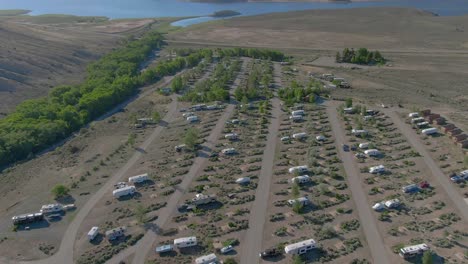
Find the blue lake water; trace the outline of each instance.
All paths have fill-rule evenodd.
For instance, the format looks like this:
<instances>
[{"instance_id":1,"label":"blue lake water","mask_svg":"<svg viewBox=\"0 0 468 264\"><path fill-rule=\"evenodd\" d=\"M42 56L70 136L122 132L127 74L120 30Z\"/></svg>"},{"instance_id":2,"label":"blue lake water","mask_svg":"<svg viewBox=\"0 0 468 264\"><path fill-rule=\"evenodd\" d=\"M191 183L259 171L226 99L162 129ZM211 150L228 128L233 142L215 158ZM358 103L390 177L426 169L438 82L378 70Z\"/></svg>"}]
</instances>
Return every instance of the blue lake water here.
<instances>
[{"instance_id":1,"label":"blue lake water","mask_svg":"<svg viewBox=\"0 0 468 264\"><path fill-rule=\"evenodd\" d=\"M240 12L243 15L251 15L278 12L313 9L333 9L387 6L410 7L417 8L433 12L443 16L458 15L468 14L468 0L388 0L373 2L366 2L342 4L340 3L250 3L246 2L222 4L208 3L196 3L173 0L58 0L0 0L0 9L27 9L32 10L32 15L47 14L69 14L87 16L106 16L110 18L134 18L159 17L202 16L206 16L221 10L232 10ZM182 26L212 20L212 18L199 18L185 22L178 22Z\"/></svg>"}]
</instances>

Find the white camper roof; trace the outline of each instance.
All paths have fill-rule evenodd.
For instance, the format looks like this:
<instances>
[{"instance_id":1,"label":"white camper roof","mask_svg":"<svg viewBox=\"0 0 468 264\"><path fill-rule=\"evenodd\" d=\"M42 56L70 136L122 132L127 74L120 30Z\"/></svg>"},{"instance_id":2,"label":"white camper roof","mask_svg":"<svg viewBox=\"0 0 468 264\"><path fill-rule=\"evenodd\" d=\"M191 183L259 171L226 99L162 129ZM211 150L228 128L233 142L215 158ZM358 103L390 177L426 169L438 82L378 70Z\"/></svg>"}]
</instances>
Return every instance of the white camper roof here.
<instances>
[{"instance_id":1,"label":"white camper roof","mask_svg":"<svg viewBox=\"0 0 468 264\"><path fill-rule=\"evenodd\" d=\"M190 237L186 237L174 239L174 243L175 245L183 243L194 242L196 243L197 242L197 238L194 236Z\"/></svg>"},{"instance_id":2,"label":"white camper roof","mask_svg":"<svg viewBox=\"0 0 468 264\"><path fill-rule=\"evenodd\" d=\"M409 253L409 254L416 253L422 250L423 251L425 251L429 249L428 245L423 243L423 244L414 245L405 247L400 249L400 252L404 254Z\"/></svg>"},{"instance_id":3,"label":"white camper roof","mask_svg":"<svg viewBox=\"0 0 468 264\"><path fill-rule=\"evenodd\" d=\"M129 181L131 181L133 179L143 178L147 178L148 177L148 173L143 173L145 174L142 174L134 176L129 177Z\"/></svg>"},{"instance_id":4,"label":"white camper roof","mask_svg":"<svg viewBox=\"0 0 468 264\"><path fill-rule=\"evenodd\" d=\"M207 264L214 263L218 260L216 255L213 253L208 255L202 256L200 257L195 259L195 263L198 264Z\"/></svg>"},{"instance_id":5,"label":"white camper roof","mask_svg":"<svg viewBox=\"0 0 468 264\"><path fill-rule=\"evenodd\" d=\"M290 254L289 253L307 246L311 246L315 247L316 243L317 242L313 239L310 239L302 241L296 243L285 246L285 253L288 254Z\"/></svg>"},{"instance_id":6,"label":"white camper roof","mask_svg":"<svg viewBox=\"0 0 468 264\"><path fill-rule=\"evenodd\" d=\"M93 226L88 233L88 236L93 236L98 232L99 228L97 226Z\"/></svg>"}]
</instances>

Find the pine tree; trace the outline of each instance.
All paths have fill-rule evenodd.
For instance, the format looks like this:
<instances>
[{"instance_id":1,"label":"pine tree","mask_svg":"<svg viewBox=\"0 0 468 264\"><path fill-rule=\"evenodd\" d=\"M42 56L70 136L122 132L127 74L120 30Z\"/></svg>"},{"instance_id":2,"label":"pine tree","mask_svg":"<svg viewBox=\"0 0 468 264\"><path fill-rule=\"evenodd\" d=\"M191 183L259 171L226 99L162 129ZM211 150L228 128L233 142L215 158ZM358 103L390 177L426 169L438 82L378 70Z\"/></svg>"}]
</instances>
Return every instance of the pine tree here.
<instances>
[{"instance_id":1,"label":"pine tree","mask_svg":"<svg viewBox=\"0 0 468 264\"><path fill-rule=\"evenodd\" d=\"M336 58L335 59L337 63L341 62L341 56L339 50L336 54Z\"/></svg>"}]
</instances>

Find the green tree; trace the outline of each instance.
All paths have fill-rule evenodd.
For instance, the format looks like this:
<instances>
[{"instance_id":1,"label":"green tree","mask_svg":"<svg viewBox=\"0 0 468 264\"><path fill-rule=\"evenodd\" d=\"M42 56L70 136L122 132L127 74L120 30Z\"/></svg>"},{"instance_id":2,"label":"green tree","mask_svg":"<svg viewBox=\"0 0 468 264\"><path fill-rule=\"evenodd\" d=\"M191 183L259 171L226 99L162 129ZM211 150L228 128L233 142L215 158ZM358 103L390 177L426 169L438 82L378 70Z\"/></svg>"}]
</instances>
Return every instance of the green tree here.
<instances>
[{"instance_id":1,"label":"green tree","mask_svg":"<svg viewBox=\"0 0 468 264\"><path fill-rule=\"evenodd\" d=\"M302 264L304 263L300 255L294 255L293 260L293 264Z\"/></svg>"},{"instance_id":2,"label":"green tree","mask_svg":"<svg viewBox=\"0 0 468 264\"><path fill-rule=\"evenodd\" d=\"M189 148L191 150L195 150L195 147L198 142L199 138L199 133L197 129L193 128L189 128L186 133L185 137L184 138L184 144L186 144L187 148Z\"/></svg>"},{"instance_id":3,"label":"green tree","mask_svg":"<svg viewBox=\"0 0 468 264\"><path fill-rule=\"evenodd\" d=\"M291 192L293 196L294 199L298 198L300 194L300 191L299 186L295 181L292 186L292 188Z\"/></svg>"},{"instance_id":4,"label":"green tree","mask_svg":"<svg viewBox=\"0 0 468 264\"><path fill-rule=\"evenodd\" d=\"M242 106L242 110L245 111L247 110L249 101L248 100L247 96L244 95L241 102Z\"/></svg>"},{"instance_id":5,"label":"green tree","mask_svg":"<svg viewBox=\"0 0 468 264\"><path fill-rule=\"evenodd\" d=\"M160 113L156 111L153 113L153 117L152 117L154 122L159 123L161 120L162 119Z\"/></svg>"},{"instance_id":6,"label":"green tree","mask_svg":"<svg viewBox=\"0 0 468 264\"><path fill-rule=\"evenodd\" d=\"M339 50L336 54L335 58L336 62L339 62L337 63L341 62L341 56Z\"/></svg>"},{"instance_id":7,"label":"green tree","mask_svg":"<svg viewBox=\"0 0 468 264\"><path fill-rule=\"evenodd\" d=\"M300 214L302 213L303 205L302 203L298 202L294 202L293 207L293 212L298 213L296 214Z\"/></svg>"},{"instance_id":8,"label":"green tree","mask_svg":"<svg viewBox=\"0 0 468 264\"><path fill-rule=\"evenodd\" d=\"M224 264L237 264L237 261L235 259L231 258L227 258L224 262Z\"/></svg>"},{"instance_id":9,"label":"green tree","mask_svg":"<svg viewBox=\"0 0 468 264\"><path fill-rule=\"evenodd\" d=\"M422 264L433 264L433 255L431 251L430 250L426 250L428 251L424 252L422 259Z\"/></svg>"},{"instance_id":10,"label":"green tree","mask_svg":"<svg viewBox=\"0 0 468 264\"><path fill-rule=\"evenodd\" d=\"M135 209L135 215L138 221L138 222L142 224L146 222L146 215L147 211L143 205L142 204L138 204Z\"/></svg>"},{"instance_id":11,"label":"green tree","mask_svg":"<svg viewBox=\"0 0 468 264\"><path fill-rule=\"evenodd\" d=\"M346 98L345 103L346 108L352 107L353 103L353 102L352 98Z\"/></svg>"},{"instance_id":12,"label":"green tree","mask_svg":"<svg viewBox=\"0 0 468 264\"><path fill-rule=\"evenodd\" d=\"M59 185L54 186L51 192L54 196L54 199L57 199L68 195L70 190L69 189L69 188L61 184L57 184Z\"/></svg>"}]
</instances>

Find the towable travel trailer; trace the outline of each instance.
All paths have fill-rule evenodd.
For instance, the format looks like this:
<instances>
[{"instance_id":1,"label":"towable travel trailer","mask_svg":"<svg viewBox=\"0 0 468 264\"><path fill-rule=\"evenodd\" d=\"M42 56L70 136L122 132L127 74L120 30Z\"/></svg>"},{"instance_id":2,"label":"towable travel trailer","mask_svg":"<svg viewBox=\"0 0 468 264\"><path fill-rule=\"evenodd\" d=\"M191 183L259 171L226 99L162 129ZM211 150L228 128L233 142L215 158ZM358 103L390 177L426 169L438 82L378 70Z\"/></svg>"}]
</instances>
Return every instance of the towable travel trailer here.
<instances>
[{"instance_id":1,"label":"towable travel trailer","mask_svg":"<svg viewBox=\"0 0 468 264\"><path fill-rule=\"evenodd\" d=\"M109 241L114 240L124 235L125 233L126 227L122 226L124 227L120 227L109 230L105 232L106 237Z\"/></svg>"},{"instance_id":2,"label":"towable travel trailer","mask_svg":"<svg viewBox=\"0 0 468 264\"><path fill-rule=\"evenodd\" d=\"M417 244L419 245L414 245L405 247L400 249L399 255L404 258L409 258L422 254L430 249L427 245L428 244Z\"/></svg>"},{"instance_id":3,"label":"towable travel trailer","mask_svg":"<svg viewBox=\"0 0 468 264\"><path fill-rule=\"evenodd\" d=\"M174 248L174 246L169 244L168 245L164 245L157 247L156 247L155 251L160 254L163 253L172 251Z\"/></svg>"},{"instance_id":4,"label":"towable travel trailer","mask_svg":"<svg viewBox=\"0 0 468 264\"><path fill-rule=\"evenodd\" d=\"M374 174L378 173L382 173L385 172L385 167L382 165L377 165L379 166L370 167L369 169L369 173Z\"/></svg>"},{"instance_id":5,"label":"towable travel trailer","mask_svg":"<svg viewBox=\"0 0 468 264\"><path fill-rule=\"evenodd\" d=\"M301 175L303 176L298 176L291 179L291 181L292 183L303 184L307 183L311 181L311 178L307 175Z\"/></svg>"},{"instance_id":6,"label":"towable travel trailer","mask_svg":"<svg viewBox=\"0 0 468 264\"><path fill-rule=\"evenodd\" d=\"M288 118L291 120L295 122L298 122L303 120L304 119L302 115L292 115Z\"/></svg>"},{"instance_id":7,"label":"towable travel trailer","mask_svg":"<svg viewBox=\"0 0 468 264\"><path fill-rule=\"evenodd\" d=\"M291 114L293 116L304 116L305 114L304 110L294 110L296 111L292 111Z\"/></svg>"},{"instance_id":8,"label":"towable travel trailer","mask_svg":"<svg viewBox=\"0 0 468 264\"><path fill-rule=\"evenodd\" d=\"M113 191L113 195L115 198L119 198L128 195L133 195L135 193L136 189L134 186L127 186L122 188L121 188Z\"/></svg>"},{"instance_id":9,"label":"towable travel trailer","mask_svg":"<svg viewBox=\"0 0 468 264\"><path fill-rule=\"evenodd\" d=\"M213 253L208 255L202 256L200 257L195 259L195 264L213 264L218 263L218 259L216 255Z\"/></svg>"},{"instance_id":10,"label":"towable travel trailer","mask_svg":"<svg viewBox=\"0 0 468 264\"><path fill-rule=\"evenodd\" d=\"M197 238L194 236L190 237L186 237L174 239L174 246L177 248L185 248L195 246L197 245Z\"/></svg>"},{"instance_id":11,"label":"towable travel trailer","mask_svg":"<svg viewBox=\"0 0 468 264\"><path fill-rule=\"evenodd\" d=\"M199 205L211 203L216 201L216 199L214 195L208 195L200 194L196 194L195 198L194 198L191 200L192 204L197 205Z\"/></svg>"},{"instance_id":12,"label":"towable travel trailer","mask_svg":"<svg viewBox=\"0 0 468 264\"><path fill-rule=\"evenodd\" d=\"M408 117L413 118L415 118L419 117L419 113L415 112L411 113L410 114L409 112Z\"/></svg>"},{"instance_id":13,"label":"towable travel trailer","mask_svg":"<svg viewBox=\"0 0 468 264\"><path fill-rule=\"evenodd\" d=\"M296 133L292 135L292 138L299 140L302 139L307 138L307 133L303 132L299 133Z\"/></svg>"},{"instance_id":14,"label":"towable travel trailer","mask_svg":"<svg viewBox=\"0 0 468 264\"><path fill-rule=\"evenodd\" d=\"M370 157L373 157L378 156L382 153L379 150L375 149L368 149L370 150L365 150L364 153Z\"/></svg>"},{"instance_id":15,"label":"towable travel trailer","mask_svg":"<svg viewBox=\"0 0 468 264\"><path fill-rule=\"evenodd\" d=\"M94 240L99 233L99 228L97 226L93 226L89 231L87 235L89 241L90 241Z\"/></svg>"},{"instance_id":16,"label":"towable travel trailer","mask_svg":"<svg viewBox=\"0 0 468 264\"><path fill-rule=\"evenodd\" d=\"M289 173L304 173L308 172L308 167L305 165L300 166L292 167L288 169Z\"/></svg>"},{"instance_id":17,"label":"towable travel trailer","mask_svg":"<svg viewBox=\"0 0 468 264\"><path fill-rule=\"evenodd\" d=\"M229 133L225 135L225 139L234 140L238 139L238 135L235 133Z\"/></svg>"},{"instance_id":18,"label":"towable travel trailer","mask_svg":"<svg viewBox=\"0 0 468 264\"><path fill-rule=\"evenodd\" d=\"M309 204L310 202L308 198L306 197L300 197L296 199L292 199L288 200L288 204L292 206L297 203L298 203L303 206L305 206Z\"/></svg>"},{"instance_id":19,"label":"towable travel trailer","mask_svg":"<svg viewBox=\"0 0 468 264\"><path fill-rule=\"evenodd\" d=\"M222 152L223 154L227 155L231 154L235 154L236 152L235 148L226 148L228 149L223 149Z\"/></svg>"},{"instance_id":20,"label":"towable travel trailer","mask_svg":"<svg viewBox=\"0 0 468 264\"><path fill-rule=\"evenodd\" d=\"M40 210L41 213L46 214L51 213L55 213L63 211L63 206L60 204L46 204L48 205L43 205Z\"/></svg>"},{"instance_id":21,"label":"towable travel trailer","mask_svg":"<svg viewBox=\"0 0 468 264\"><path fill-rule=\"evenodd\" d=\"M24 214L12 217L12 221L14 225L18 225L31 223L41 221L45 218L44 217L43 213L32 213L30 214Z\"/></svg>"},{"instance_id":22,"label":"towable travel trailer","mask_svg":"<svg viewBox=\"0 0 468 264\"><path fill-rule=\"evenodd\" d=\"M143 174L134 176L128 178L128 182L133 183L141 183L146 181L149 180L148 173Z\"/></svg>"},{"instance_id":23,"label":"towable travel trailer","mask_svg":"<svg viewBox=\"0 0 468 264\"><path fill-rule=\"evenodd\" d=\"M426 128L428 129L423 129L421 132L426 135L430 135L438 133L438 132L437 128Z\"/></svg>"},{"instance_id":24,"label":"towable travel trailer","mask_svg":"<svg viewBox=\"0 0 468 264\"><path fill-rule=\"evenodd\" d=\"M284 250L286 254L296 255L300 255L304 254L313 249L317 248L317 244L315 240L313 239L310 239L302 241L296 243L285 246Z\"/></svg>"},{"instance_id":25,"label":"towable travel trailer","mask_svg":"<svg viewBox=\"0 0 468 264\"><path fill-rule=\"evenodd\" d=\"M199 120L198 116L192 115L194 116L190 116L186 118L188 119L185 119L190 123L198 122Z\"/></svg>"}]
</instances>

